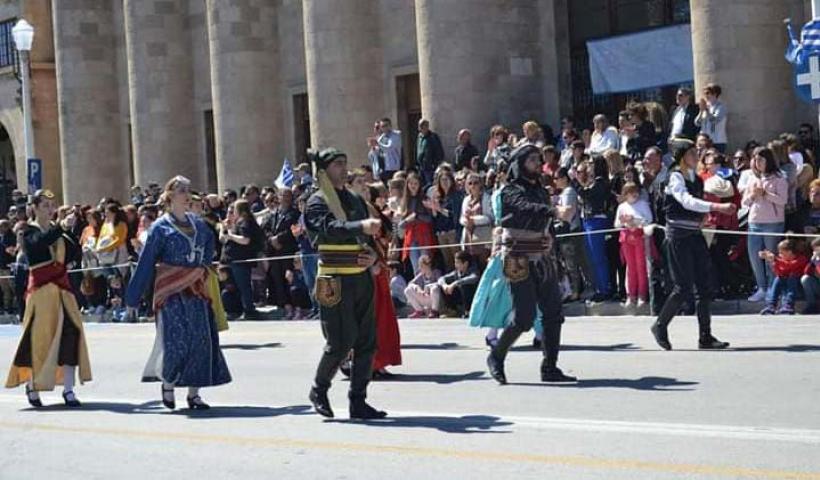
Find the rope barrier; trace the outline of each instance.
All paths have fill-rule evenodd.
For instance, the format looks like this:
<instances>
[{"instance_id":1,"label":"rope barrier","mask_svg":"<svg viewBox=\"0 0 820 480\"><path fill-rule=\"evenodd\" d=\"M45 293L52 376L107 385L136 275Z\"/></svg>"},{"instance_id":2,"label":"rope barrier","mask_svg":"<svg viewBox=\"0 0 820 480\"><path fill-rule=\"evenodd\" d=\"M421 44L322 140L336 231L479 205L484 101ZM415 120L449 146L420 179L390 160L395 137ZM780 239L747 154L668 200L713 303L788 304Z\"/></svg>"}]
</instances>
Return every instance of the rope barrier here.
<instances>
[{"instance_id":1,"label":"rope barrier","mask_svg":"<svg viewBox=\"0 0 820 480\"><path fill-rule=\"evenodd\" d=\"M786 232L782 233L772 232L753 232L737 230L723 230L703 228L699 230L704 233L724 234L740 236L762 236L792 238L815 238L820 237L820 233L816 234L806 234ZM492 245L493 241L481 241L425 246L419 246L392 248L388 249L390 253L420 250L431 250L451 248L460 248L474 246L487 246ZM302 254L297 254L265 257L242 260L231 262L240 264L293 259L318 256L318 253ZM617 233L627 228L611 228L590 231L574 232L555 235L557 239L600 234ZM67 273L75 273L106 270L113 270L133 267L134 261L107 266L70 269ZM657 228L667 230L666 226L655 224L651 224L644 227L645 231ZM0 276L0 279L15 279L13 275ZM215 266L220 262L213 262Z\"/></svg>"}]
</instances>

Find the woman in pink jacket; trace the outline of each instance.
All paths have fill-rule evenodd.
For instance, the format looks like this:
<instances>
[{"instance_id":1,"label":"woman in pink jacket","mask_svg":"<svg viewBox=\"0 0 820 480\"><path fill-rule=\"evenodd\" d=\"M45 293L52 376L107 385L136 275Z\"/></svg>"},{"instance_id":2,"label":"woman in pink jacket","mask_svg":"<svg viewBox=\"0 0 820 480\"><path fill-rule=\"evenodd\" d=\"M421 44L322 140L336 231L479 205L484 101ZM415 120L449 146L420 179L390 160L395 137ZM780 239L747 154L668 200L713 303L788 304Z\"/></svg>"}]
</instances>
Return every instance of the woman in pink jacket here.
<instances>
[{"instance_id":1,"label":"woman in pink jacket","mask_svg":"<svg viewBox=\"0 0 820 480\"><path fill-rule=\"evenodd\" d=\"M775 251L777 244L780 240L780 236L772 235L755 235L755 233L771 234L776 233L783 234L785 225L785 212L788 199L788 182L780 170L774 155L770 148L760 147L754 151L752 160L757 174L750 182L744 192L742 204L749 207L749 223L748 252L758 289L748 300L754 302L764 301L766 292L774 279L773 271L759 255L762 250Z\"/></svg>"}]
</instances>

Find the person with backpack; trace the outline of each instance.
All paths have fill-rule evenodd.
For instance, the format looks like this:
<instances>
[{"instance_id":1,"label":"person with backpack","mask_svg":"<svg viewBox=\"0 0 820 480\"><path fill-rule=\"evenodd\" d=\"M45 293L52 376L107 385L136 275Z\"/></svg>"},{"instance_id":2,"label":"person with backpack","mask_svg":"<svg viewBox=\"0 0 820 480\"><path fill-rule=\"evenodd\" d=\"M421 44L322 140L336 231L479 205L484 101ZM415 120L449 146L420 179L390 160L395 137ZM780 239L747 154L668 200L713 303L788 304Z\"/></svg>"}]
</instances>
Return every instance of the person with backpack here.
<instances>
[{"instance_id":1,"label":"person with backpack","mask_svg":"<svg viewBox=\"0 0 820 480\"><path fill-rule=\"evenodd\" d=\"M256 221L251 211L249 202L245 200L237 200L228 210L228 215L219 239L223 243L222 262L229 264L241 296L243 309L243 320L259 320L263 316L256 309L253 302L253 295L251 279L251 271L254 264L248 261L258 257L265 245L265 233Z\"/></svg>"}]
</instances>

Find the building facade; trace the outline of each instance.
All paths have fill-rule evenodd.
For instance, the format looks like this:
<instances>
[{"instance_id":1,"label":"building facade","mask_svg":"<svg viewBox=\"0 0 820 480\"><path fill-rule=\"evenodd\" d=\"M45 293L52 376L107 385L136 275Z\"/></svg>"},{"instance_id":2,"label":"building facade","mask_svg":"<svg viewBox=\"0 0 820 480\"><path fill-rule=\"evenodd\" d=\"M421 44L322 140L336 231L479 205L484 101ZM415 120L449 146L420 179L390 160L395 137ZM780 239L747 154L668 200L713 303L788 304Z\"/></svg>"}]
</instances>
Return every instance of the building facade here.
<instances>
[{"instance_id":1,"label":"building facade","mask_svg":"<svg viewBox=\"0 0 820 480\"><path fill-rule=\"evenodd\" d=\"M44 183L72 203L95 202L102 196L124 197L129 185L161 182L178 173L189 176L200 190L236 188L245 183L271 184L285 159L301 163L307 146L336 146L348 152L352 165L364 164L375 119L389 116L403 135L407 160L413 155L418 118L426 117L452 153L458 129L470 128L479 149L486 145L488 128L497 122L516 128L531 118L557 128L560 116L573 115L585 121L595 112L614 113L630 98L657 100L668 105L670 88L606 96L591 95L585 41L676 23L691 23L696 88L713 81L722 85L730 112L729 137L734 146L753 138L764 140L816 118L811 107L799 105L792 90L790 66L782 59L786 41L782 20L789 16L797 25L810 16L809 0L301 0L0 0L0 194L27 184L18 77L9 29L18 18L26 18L36 29L32 58L33 104L36 153L44 162Z\"/></svg>"}]
</instances>

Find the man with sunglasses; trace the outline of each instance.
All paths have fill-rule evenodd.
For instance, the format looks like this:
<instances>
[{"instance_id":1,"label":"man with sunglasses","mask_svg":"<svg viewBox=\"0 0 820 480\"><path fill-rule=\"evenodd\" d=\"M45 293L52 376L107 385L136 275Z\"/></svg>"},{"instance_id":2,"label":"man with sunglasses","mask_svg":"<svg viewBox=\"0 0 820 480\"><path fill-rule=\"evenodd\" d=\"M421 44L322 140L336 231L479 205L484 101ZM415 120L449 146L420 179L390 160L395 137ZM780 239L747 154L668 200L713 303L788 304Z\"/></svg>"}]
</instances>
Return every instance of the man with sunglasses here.
<instances>
[{"instance_id":1,"label":"man with sunglasses","mask_svg":"<svg viewBox=\"0 0 820 480\"><path fill-rule=\"evenodd\" d=\"M699 131L699 127L694 123L699 113L699 107L692 102L692 91L688 88L682 87L677 90L676 99L677 106L673 112L672 116L670 132L669 143L673 142L675 138L685 138L694 141Z\"/></svg>"}]
</instances>

